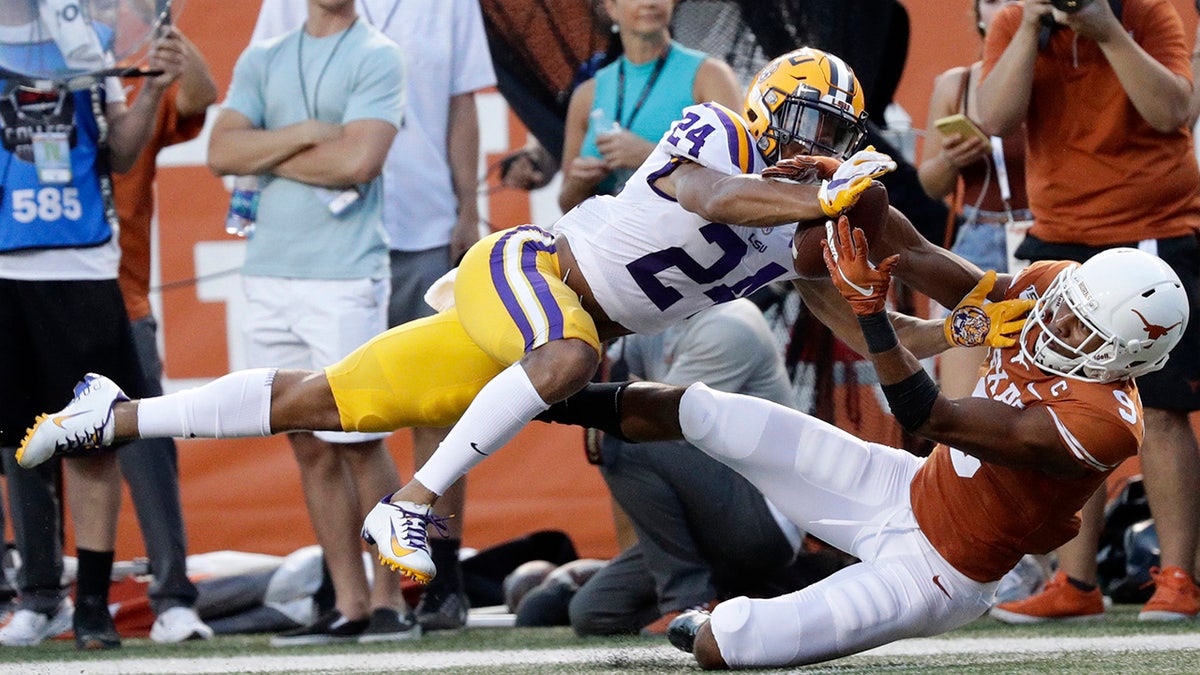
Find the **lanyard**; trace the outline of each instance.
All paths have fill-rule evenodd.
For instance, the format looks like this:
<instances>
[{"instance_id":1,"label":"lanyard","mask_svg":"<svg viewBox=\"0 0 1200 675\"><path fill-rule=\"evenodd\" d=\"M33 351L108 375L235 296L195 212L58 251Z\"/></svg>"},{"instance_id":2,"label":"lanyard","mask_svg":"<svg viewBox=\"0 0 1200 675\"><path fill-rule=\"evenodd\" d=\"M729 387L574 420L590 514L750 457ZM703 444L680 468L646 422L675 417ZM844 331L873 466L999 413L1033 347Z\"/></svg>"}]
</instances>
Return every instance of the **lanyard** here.
<instances>
[{"instance_id":1,"label":"lanyard","mask_svg":"<svg viewBox=\"0 0 1200 675\"><path fill-rule=\"evenodd\" d=\"M1003 140L999 137L991 135L990 139L993 157L993 161L995 165L999 188L1004 206L1010 221L1012 220L1012 216L1010 203L1012 195L1006 167L1005 157L1003 149Z\"/></svg>"},{"instance_id":2,"label":"lanyard","mask_svg":"<svg viewBox=\"0 0 1200 675\"><path fill-rule=\"evenodd\" d=\"M339 37L321 69L315 84L311 108L310 108L305 81L304 66L302 53L306 29L302 26L300 32L297 50L297 59L299 82L306 113L308 119L317 119L316 115L318 104L319 90L326 71L344 40L354 27L357 20L357 16Z\"/></svg>"},{"instance_id":3,"label":"lanyard","mask_svg":"<svg viewBox=\"0 0 1200 675\"><path fill-rule=\"evenodd\" d=\"M387 28L390 24L396 13L401 3L401 0L394 0L392 6L384 20L382 25L377 25L372 17L368 7L368 0L361 0L360 4L368 24L377 28L381 32L386 33Z\"/></svg>"},{"instance_id":4,"label":"lanyard","mask_svg":"<svg viewBox=\"0 0 1200 675\"><path fill-rule=\"evenodd\" d=\"M631 128L636 117L642 108L661 73L672 48L669 45L667 50L657 59L653 70L631 112L628 120L622 122L625 88L625 71L624 67L627 60L623 55L618 62L618 87L615 120L621 127L627 130Z\"/></svg>"}]
</instances>

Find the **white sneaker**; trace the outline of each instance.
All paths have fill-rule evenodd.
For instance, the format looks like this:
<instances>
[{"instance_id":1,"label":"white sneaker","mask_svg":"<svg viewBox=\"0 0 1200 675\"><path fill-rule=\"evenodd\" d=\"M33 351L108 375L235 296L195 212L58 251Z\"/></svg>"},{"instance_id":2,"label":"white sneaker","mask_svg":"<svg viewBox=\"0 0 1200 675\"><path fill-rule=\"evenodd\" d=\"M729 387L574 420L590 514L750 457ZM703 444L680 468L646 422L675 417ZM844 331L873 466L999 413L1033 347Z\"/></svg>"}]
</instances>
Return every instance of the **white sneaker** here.
<instances>
[{"instance_id":1,"label":"white sneaker","mask_svg":"<svg viewBox=\"0 0 1200 675\"><path fill-rule=\"evenodd\" d=\"M194 609L189 607L178 606L169 609L158 616L151 629L150 634L151 640L158 643L177 643L195 639L206 640L213 638L214 631L202 621Z\"/></svg>"},{"instance_id":2,"label":"white sneaker","mask_svg":"<svg viewBox=\"0 0 1200 675\"><path fill-rule=\"evenodd\" d=\"M58 412L39 416L22 441L16 453L16 458L21 467L32 468L60 453L77 453L97 450L112 443L115 434L111 407L117 402L129 400L115 383L107 377L90 373L74 388L74 397L68 405Z\"/></svg>"},{"instance_id":3,"label":"white sneaker","mask_svg":"<svg viewBox=\"0 0 1200 675\"><path fill-rule=\"evenodd\" d=\"M25 609L18 610L7 625L0 629L0 645L9 646L35 646L45 639L55 637L71 630L74 606L70 598L64 598L52 617L39 612Z\"/></svg>"},{"instance_id":4,"label":"white sneaker","mask_svg":"<svg viewBox=\"0 0 1200 675\"><path fill-rule=\"evenodd\" d=\"M422 584L428 584L436 575L436 569L429 552L427 542L427 523L432 524L444 535L446 531L443 519L430 512L430 505L420 505L405 501L391 503L386 496L367 514L362 531L362 538L370 544L377 545L378 556L382 564Z\"/></svg>"}]
</instances>

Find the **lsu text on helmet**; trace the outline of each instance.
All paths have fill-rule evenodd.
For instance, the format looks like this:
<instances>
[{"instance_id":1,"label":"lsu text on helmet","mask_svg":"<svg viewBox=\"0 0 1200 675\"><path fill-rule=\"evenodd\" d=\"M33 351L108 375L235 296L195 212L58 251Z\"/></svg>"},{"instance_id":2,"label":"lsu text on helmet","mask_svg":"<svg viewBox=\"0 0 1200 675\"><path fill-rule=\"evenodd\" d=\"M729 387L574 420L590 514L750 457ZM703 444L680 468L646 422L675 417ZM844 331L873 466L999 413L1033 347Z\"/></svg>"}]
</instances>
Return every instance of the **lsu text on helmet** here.
<instances>
[{"instance_id":1,"label":"lsu text on helmet","mask_svg":"<svg viewBox=\"0 0 1200 675\"><path fill-rule=\"evenodd\" d=\"M1080 380L1106 382L1143 375L1160 369L1183 334L1189 318L1188 299L1179 278L1165 262L1149 253L1129 248L1116 248L1102 252L1081 265L1068 267L1059 273L1031 311L1020 340L1022 352L1045 371ZM1054 334L1049 324L1060 306L1064 306L1080 320L1089 335L1077 346L1073 346Z\"/></svg>"},{"instance_id":2,"label":"lsu text on helmet","mask_svg":"<svg viewBox=\"0 0 1200 675\"><path fill-rule=\"evenodd\" d=\"M752 83L745 102L745 116L759 149L770 164L796 154L829 156L841 159L848 157L856 150L865 134L865 98L854 72L840 57L812 48L801 48L777 57L763 68Z\"/></svg>"}]
</instances>

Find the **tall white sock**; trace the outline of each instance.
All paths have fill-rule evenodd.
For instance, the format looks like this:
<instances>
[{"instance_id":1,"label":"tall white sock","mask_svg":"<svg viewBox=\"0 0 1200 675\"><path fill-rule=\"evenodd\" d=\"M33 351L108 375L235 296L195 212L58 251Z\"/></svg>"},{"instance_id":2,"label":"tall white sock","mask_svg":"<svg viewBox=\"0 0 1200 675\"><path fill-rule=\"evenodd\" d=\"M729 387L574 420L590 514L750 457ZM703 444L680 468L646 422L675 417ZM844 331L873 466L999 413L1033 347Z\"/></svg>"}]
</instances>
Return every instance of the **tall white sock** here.
<instances>
[{"instance_id":1,"label":"tall white sock","mask_svg":"<svg viewBox=\"0 0 1200 675\"><path fill-rule=\"evenodd\" d=\"M520 363L509 367L494 378L480 391L462 416L426 463L414 476L422 485L440 495L457 480L485 458L500 448L537 415L549 407L541 398Z\"/></svg>"},{"instance_id":2,"label":"tall white sock","mask_svg":"<svg viewBox=\"0 0 1200 675\"><path fill-rule=\"evenodd\" d=\"M271 435L270 422L271 389L276 370L263 368L239 371L223 376L205 385L162 396L140 400L138 407L139 437L215 438L260 437Z\"/></svg>"}]
</instances>

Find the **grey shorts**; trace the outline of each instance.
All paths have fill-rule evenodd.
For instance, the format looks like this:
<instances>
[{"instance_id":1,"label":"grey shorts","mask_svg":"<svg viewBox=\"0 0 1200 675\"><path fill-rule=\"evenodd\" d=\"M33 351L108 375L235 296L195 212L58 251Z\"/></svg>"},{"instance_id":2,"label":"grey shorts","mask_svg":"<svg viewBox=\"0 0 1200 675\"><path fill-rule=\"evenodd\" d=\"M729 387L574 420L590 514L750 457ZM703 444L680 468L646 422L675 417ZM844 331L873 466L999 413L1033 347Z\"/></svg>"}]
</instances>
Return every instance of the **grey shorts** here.
<instances>
[{"instance_id":1,"label":"grey shorts","mask_svg":"<svg viewBox=\"0 0 1200 675\"><path fill-rule=\"evenodd\" d=\"M433 283L451 268L450 251L449 245L420 251L390 251L391 278L391 292L388 310L388 327L394 327L412 320L432 315L434 311L424 300L424 293Z\"/></svg>"}]
</instances>

